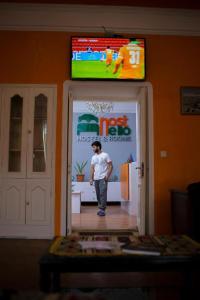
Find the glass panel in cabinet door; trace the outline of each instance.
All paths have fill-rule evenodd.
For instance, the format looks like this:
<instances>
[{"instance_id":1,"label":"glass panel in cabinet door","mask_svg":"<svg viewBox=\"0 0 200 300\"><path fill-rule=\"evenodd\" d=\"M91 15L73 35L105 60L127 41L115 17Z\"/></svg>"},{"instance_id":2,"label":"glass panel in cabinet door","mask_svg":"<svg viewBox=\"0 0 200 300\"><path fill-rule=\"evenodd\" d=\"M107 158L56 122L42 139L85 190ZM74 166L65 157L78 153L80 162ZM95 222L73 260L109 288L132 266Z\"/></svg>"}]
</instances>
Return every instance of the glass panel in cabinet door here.
<instances>
[{"instance_id":1,"label":"glass panel in cabinet door","mask_svg":"<svg viewBox=\"0 0 200 300\"><path fill-rule=\"evenodd\" d=\"M48 100L46 96L42 94L40 94L35 98L34 113L34 124L33 145L33 172L44 172L46 171L47 149L47 106Z\"/></svg>"},{"instance_id":2,"label":"glass panel in cabinet door","mask_svg":"<svg viewBox=\"0 0 200 300\"><path fill-rule=\"evenodd\" d=\"M9 137L9 142L8 171L11 172L20 172L21 170L21 157L22 137L22 126L23 106L23 98L18 95L14 95L11 99L10 106Z\"/></svg>"}]
</instances>

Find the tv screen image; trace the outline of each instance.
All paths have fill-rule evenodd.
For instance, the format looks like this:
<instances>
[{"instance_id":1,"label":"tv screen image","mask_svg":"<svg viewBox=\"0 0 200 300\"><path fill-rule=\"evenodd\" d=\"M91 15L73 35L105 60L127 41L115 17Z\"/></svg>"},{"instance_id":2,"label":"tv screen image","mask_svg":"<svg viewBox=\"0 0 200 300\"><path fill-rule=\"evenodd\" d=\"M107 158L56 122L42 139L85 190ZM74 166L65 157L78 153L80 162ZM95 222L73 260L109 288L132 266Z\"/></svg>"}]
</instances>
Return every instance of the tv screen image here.
<instances>
[{"instance_id":1,"label":"tv screen image","mask_svg":"<svg viewBox=\"0 0 200 300\"><path fill-rule=\"evenodd\" d=\"M99 37L95 38L89 37L72 37L71 69L71 79L85 79L108 80L145 80L145 40L141 38L107 38Z\"/></svg>"}]
</instances>

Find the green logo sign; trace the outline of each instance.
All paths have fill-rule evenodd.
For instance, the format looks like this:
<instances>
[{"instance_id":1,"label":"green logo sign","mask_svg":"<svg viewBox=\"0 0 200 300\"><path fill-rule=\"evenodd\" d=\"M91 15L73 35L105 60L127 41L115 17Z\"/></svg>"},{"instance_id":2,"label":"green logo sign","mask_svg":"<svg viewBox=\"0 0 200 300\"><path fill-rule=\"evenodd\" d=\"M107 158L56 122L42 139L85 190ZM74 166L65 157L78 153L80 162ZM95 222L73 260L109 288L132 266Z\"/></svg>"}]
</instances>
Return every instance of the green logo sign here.
<instances>
[{"instance_id":1,"label":"green logo sign","mask_svg":"<svg viewBox=\"0 0 200 300\"><path fill-rule=\"evenodd\" d=\"M124 115L120 117L115 118L113 117L109 118L101 117L99 118L91 114L84 114L80 116L79 116L78 120L77 131L77 135L79 136L81 132L93 132L97 134L95 135L106 136L130 136L131 132L130 126L129 128L128 125L128 119L126 115Z\"/></svg>"}]
</instances>

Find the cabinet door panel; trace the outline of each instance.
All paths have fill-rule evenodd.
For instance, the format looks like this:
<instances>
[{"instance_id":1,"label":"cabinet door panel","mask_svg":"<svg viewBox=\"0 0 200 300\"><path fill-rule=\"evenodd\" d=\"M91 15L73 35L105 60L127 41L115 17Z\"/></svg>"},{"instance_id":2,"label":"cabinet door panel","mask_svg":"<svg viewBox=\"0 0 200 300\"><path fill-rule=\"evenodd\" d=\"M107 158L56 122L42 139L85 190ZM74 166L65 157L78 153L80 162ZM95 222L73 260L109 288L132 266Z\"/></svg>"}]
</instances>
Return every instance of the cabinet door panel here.
<instances>
[{"instance_id":1,"label":"cabinet door panel","mask_svg":"<svg viewBox=\"0 0 200 300\"><path fill-rule=\"evenodd\" d=\"M51 181L49 180L40 180L32 179L27 181L26 203L26 224L47 225L51 223Z\"/></svg>"},{"instance_id":2,"label":"cabinet door panel","mask_svg":"<svg viewBox=\"0 0 200 300\"><path fill-rule=\"evenodd\" d=\"M0 190L0 223L3 224L25 224L25 183L23 179L14 179L4 180L2 182L2 187Z\"/></svg>"},{"instance_id":3,"label":"cabinet door panel","mask_svg":"<svg viewBox=\"0 0 200 300\"><path fill-rule=\"evenodd\" d=\"M27 111L27 88L4 88L2 94L2 126L1 135L3 142L3 152L2 157L3 161L2 166L3 170L3 177L25 178L26 174L26 139L27 133L25 116Z\"/></svg>"},{"instance_id":4,"label":"cabinet door panel","mask_svg":"<svg viewBox=\"0 0 200 300\"><path fill-rule=\"evenodd\" d=\"M54 126L52 118L54 95L54 90L51 88L35 88L31 89L30 98L29 115L33 117L29 119L29 128L28 151L28 155L27 174L28 178L38 178L49 177L51 176L52 154L52 133Z\"/></svg>"}]
</instances>

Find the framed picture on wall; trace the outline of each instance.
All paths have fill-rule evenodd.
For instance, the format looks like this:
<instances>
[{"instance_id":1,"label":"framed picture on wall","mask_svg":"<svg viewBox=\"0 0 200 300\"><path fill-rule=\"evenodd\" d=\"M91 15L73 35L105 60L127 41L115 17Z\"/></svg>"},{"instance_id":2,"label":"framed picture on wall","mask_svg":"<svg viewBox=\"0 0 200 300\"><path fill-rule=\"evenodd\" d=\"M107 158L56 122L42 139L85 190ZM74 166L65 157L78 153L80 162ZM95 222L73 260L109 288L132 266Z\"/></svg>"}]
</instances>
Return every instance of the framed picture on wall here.
<instances>
[{"instance_id":1,"label":"framed picture on wall","mask_svg":"<svg viewBox=\"0 0 200 300\"><path fill-rule=\"evenodd\" d=\"M180 94L181 92L181 113L187 115L199 115L200 113L200 87L181 87Z\"/></svg>"}]
</instances>

